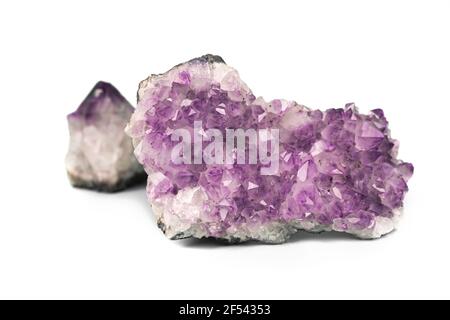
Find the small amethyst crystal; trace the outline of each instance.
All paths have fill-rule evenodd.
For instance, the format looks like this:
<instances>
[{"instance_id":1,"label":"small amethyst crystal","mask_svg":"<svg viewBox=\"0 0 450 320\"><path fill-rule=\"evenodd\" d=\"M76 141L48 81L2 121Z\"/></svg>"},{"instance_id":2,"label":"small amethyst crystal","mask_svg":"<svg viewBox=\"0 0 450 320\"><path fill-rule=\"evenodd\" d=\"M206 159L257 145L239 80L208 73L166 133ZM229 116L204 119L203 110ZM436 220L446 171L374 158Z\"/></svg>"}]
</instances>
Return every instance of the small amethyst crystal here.
<instances>
[{"instance_id":1,"label":"small amethyst crystal","mask_svg":"<svg viewBox=\"0 0 450 320\"><path fill-rule=\"evenodd\" d=\"M360 114L352 103L340 108L323 111L310 109L294 102L283 100L265 101L261 98L256 98L234 69L226 65L219 56L207 55L179 65L161 75L154 75L141 82L138 91L138 105L126 130L133 139L136 156L149 175L147 193L160 227L170 239L211 237L236 242L256 240L272 243L282 243L298 230L317 232L334 230L349 233L361 238L377 238L393 230L399 217L407 187L407 182L413 172L413 165L396 159L398 143L390 137L387 121L381 109L374 110L368 115ZM233 136L223 144L223 137L228 137L231 132L246 132L244 139L240 141Z\"/></svg>"},{"instance_id":2,"label":"small amethyst crystal","mask_svg":"<svg viewBox=\"0 0 450 320\"><path fill-rule=\"evenodd\" d=\"M70 134L70 145L66 160L66 167L72 186L110 192L121 190L132 184L145 179L145 172L134 156L131 139L124 133L124 129L134 109L124 97L110 83L98 82L76 111L67 116Z\"/></svg>"}]
</instances>

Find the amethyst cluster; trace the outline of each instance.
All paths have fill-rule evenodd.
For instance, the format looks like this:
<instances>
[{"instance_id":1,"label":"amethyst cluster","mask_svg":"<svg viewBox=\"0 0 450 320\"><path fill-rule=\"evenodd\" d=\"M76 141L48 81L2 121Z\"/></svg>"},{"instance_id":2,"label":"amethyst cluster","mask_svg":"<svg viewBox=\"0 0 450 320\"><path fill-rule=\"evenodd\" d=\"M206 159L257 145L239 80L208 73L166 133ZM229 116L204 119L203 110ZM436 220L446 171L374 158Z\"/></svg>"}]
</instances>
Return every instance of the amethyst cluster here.
<instances>
[{"instance_id":1,"label":"amethyst cluster","mask_svg":"<svg viewBox=\"0 0 450 320\"><path fill-rule=\"evenodd\" d=\"M132 138L137 159L144 167L148 175L147 193L162 230L170 239L214 237L234 242L257 240L272 243L282 243L298 230L317 232L334 230L349 233L361 238L376 238L392 231L396 226L407 190L407 182L413 172L413 165L397 159L398 142L390 138L387 119L381 109L374 110L368 115L360 114L352 103L340 108L323 111L310 109L293 101L275 100L267 102L260 98L256 98L234 69L230 67L218 56L207 55L179 65L161 75L153 75L141 82L138 92L138 105L126 129L127 134ZM173 135L179 128L194 134L204 135L211 128L225 137L228 129L252 129L264 133L269 145L275 143L269 129L278 129L278 147L273 154L277 162L277 170L271 174L262 174L262 170L268 164L226 163L174 163L171 157L180 140L173 139ZM182 141L195 155L194 141ZM247 152L254 146L249 138L243 146ZM198 152L205 152L209 144L204 142Z\"/></svg>"}]
</instances>

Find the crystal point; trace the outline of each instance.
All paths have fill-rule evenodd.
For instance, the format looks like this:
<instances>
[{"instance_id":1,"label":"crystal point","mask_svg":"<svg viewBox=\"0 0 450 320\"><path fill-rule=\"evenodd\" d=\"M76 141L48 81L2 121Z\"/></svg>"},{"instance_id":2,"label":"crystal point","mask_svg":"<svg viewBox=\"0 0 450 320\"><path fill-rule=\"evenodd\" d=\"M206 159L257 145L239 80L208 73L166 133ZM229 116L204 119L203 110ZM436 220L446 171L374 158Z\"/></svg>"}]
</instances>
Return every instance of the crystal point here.
<instances>
[{"instance_id":1,"label":"crystal point","mask_svg":"<svg viewBox=\"0 0 450 320\"><path fill-rule=\"evenodd\" d=\"M98 82L75 112L68 115L68 120L70 136L70 144L68 153L66 157L66 167L69 178L73 186L110 192L118 191L146 178L142 167L137 161L133 153L133 148L131 140L124 132L125 127L134 109L115 87L105 82Z\"/></svg>"}]
</instances>

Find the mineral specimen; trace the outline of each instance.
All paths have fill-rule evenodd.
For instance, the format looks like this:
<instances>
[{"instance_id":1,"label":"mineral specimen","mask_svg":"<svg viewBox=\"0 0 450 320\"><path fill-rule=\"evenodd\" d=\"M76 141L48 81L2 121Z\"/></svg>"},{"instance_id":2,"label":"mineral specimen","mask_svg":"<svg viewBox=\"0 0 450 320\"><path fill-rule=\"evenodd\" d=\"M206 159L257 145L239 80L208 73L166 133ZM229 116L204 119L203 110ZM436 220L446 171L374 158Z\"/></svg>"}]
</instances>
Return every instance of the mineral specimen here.
<instances>
[{"instance_id":1,"label":"mineral specimen","mask_svg":"<svg viewBox=\"0 0 450 320\"><path fill-rule=\"evenodd\" d=\"M72 186L110 192L118 191L144 179L146 175L142 167L137 161L133 153L132 140L125 134L124 129L134 109L112 84L102 82L98 82L76 111L67 116L70 134L70 144L68 153L66 157L66 167Z\"/></svg>"},{"instance_id":2,"label":"mineral specimen","mask_svg":"<svg viewBox=\"0 0 450 320\"><path fill-rule=\"evenodd\" d=\"M360 114L353 103L340 108L323 111L310 109L291 101L277 100L266 102L261 98L256 98L234 69L230 67L218 56L207 55L179 65L161 75L153 75L141 82L138 91L138 105L125 131L133 138L136 156L149 175L147 193L161 229L170 239L211 237L236 242L255 240L271 243L282 243L298 230L317 232L334 230L349 233L361 238L377 238L392 231L396 225L407 189L407 182L413 172L413 165L397 160L398 141L391 139L387 121L381 108L374 110L368 115ZM222 137L231 138L224 143Z\"/></svg>"}]
</instances>

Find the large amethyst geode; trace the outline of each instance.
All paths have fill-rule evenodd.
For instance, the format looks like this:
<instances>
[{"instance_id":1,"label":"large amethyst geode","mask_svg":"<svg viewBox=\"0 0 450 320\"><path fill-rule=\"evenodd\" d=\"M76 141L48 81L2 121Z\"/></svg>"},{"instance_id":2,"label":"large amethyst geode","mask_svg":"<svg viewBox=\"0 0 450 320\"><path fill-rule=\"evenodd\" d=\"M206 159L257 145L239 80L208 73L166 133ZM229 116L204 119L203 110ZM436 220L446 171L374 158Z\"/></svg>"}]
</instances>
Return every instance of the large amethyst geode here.
<instances>
[{"instance_id":1,"label":"large amethyst geode","mask_svg":"<svg viewBox=\"0 0 450 320\"><path fill-rule=\"evenodd\" d=\"M413 173L413 165L396 159L398 143L390 137L387 121L381 109L374 110L368 115L360 114L352 103L340 108L323 111L310 109L293 101L277 100L266 102L261 98L256 98L234 69L227 66L219 56L207 55L179 65L162 75L153 75L141 82L138 92L138 105L127 128L127 133L132 137L138 162L142 163L148 175L147 193L160 227L170 239L211 237L239 242L253 239L273 243L285 242L296 230L346 232L362 238L376 238L394 230L399 217L407 187L406 183ZM229 130L251 129L258 133L258 145L249 135L243 144L225 142L224 146L214 144L220 136L226 137ZM268 145L264 152L276 164L260 161L256 163L238 162L240 148L249 154L252 148L261 147L261 140ZM211 159L230 156L235 162L205 161L207 153ZM173 161L174 149L182 159L194 159L192 163ZM180 129L193 135L194 139L180 138ZM204 137L200 146L195 145L195 135ZM245 153L245 161L251 157ZM259 152L258 160L264 159Z\"/></svg>"},{"instance_id":2,"label":"large amethyst geode","mask_svg":"<svg viewBox=\"0 0 450 320\"><path fill-rule=\"evenodd\" d=\"M75 112L68 115L68 119L70 135L70 144L68 153L66 157L66 167L72 186L110 192L118 191L145 179L145 172L134 156L131 139L124 133L124 129L128 122L134 109L126 99L111 84L104 82L98 82Z\"/></svg>"}]
</instances>

